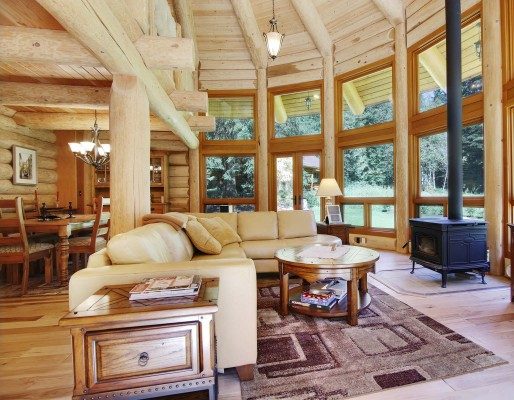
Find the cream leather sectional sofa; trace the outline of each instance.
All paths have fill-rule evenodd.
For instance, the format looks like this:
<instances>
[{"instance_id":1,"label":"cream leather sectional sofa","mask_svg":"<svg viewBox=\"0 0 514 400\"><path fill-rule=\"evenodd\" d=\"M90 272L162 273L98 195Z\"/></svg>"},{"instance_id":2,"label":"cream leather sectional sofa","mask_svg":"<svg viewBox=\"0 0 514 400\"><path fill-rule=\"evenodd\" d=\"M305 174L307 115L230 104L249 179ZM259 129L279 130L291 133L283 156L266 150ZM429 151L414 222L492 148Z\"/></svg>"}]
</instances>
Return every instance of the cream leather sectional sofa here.
<instances>
[{"instance_id":1,"label":"cream leather sectional sofa","mask_svg":"<svg viewBox=\"0 0 514 400\"><path fill-rule=\"evenodd\" d=\"M283 247L304 245L309 243L340 244L340 239L329 235L317 235L314 217L311 211L281 211L276 212L215 213L211 214L191 214L198 217L221 217L235 229L241 237L243 243L234 243L223 247L221 254L217 255L196 254L189 239L183 230L179 231L164 223L146 225L112 238L106 248L90 256L87 267L72 275L69 285L69 306L71 310L99 289L107 285L137 283L145 278L181 274L197 274L207 277L219 277L218 311L215 317L218 368L242 367L257 362L257 329L256 272L277 271L277 262L273 258L276 250Z\"/></svg>"}]
</instances>

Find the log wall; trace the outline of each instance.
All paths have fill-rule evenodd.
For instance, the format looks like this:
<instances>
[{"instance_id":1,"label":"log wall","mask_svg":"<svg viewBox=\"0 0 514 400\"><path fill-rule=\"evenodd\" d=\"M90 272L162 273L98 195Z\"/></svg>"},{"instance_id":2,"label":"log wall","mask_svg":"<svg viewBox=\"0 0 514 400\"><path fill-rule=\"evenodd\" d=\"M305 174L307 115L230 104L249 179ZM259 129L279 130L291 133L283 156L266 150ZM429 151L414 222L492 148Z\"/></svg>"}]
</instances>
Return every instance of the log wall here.
<instances>
[{"instance_id":1,"label":"log wall","mask_svg":"<svg viewBox=\"0 0 514 400\"><path fill-rule=\"evenodd\" d=\"M54 206L56 201L58 176L57 171L57 157L56 136L54 132L45 130L36 130L17 125L12 118L4 115L0 115L0 198L7 199L11 199L17 196L21 196L26 200L34 200L34 192L37 188L38 193L39 203L45 202L50 206ZM37 168L38 182L36 186L16 185L12 183L13 172L12 163L12 147L16 145L37 150Z\"/></svg>"}]
</instances>

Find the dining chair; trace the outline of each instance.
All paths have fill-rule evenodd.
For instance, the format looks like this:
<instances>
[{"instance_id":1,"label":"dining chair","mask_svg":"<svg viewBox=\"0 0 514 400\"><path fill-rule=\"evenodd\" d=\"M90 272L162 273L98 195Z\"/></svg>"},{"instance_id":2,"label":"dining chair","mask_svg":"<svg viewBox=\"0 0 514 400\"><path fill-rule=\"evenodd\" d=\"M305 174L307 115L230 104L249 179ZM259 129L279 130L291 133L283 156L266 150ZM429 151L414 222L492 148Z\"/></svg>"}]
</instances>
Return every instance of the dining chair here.
<instances>
[{"instance_id":1,"label":"dining chair","mask_svg":"<svg viewBox=\"0 0 514 400\"><path fill-rule=\"evenodd\" d=\"M110 213L103 213L104 206L110 204L110 198L104 198L100 196L94 199L95 209L95 220L92 229L91 234L86 236L78 236L69 238L69 254L73 256L73 261L75 272L79 267L79 258L83 254L84 268L87 264L87 257L95 252L100 250L106 246L108 238L110 223Z\"/></svg>"},{"instance_id":2,"label":"dining chair","mask_svg":"<svg viewBox=\"0 0 514 400\"><path fill-rule=\"evenodd\" d=\"M0 200L0 209L5 210L15 210L15 216L11 217L6 217L7 213L2 213L2 218L0 218L0 265L22 265L22 272L21 295L27 294L28 287L30 263L44 258L45 279L45 283L51 283L53 270L53 261L54 245L49 243L37 242L28 239L25 227L25 211L23 199L17 196L14 200Z\"/></svg>"}]
</instances>

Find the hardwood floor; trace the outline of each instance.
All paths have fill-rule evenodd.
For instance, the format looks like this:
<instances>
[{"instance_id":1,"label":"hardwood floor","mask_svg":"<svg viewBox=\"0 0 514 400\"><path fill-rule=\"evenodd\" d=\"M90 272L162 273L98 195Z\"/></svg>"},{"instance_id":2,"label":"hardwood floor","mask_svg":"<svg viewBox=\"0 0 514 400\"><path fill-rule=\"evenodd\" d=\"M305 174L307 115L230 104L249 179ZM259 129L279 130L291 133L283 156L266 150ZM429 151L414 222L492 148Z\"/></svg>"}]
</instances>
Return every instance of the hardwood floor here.
<instances>
[{"instance_id":1,"label":"hardwood floor","mask_svg":"<svg viewBox=\"0 0 514 400\"><path fill-rule=\"evenodd\" d=\"M475 373L375 393L354 398L360 400L382 400L397 399L436 400L512 399L514 390L514 306L510 301L510 289L497 289L432 296L400 295L379 283L370 275L369 282L492 351L511 363ZM0 399L70 399L73 383L71 349L71 342L68 330L57 326L58 320L66 313L68 303L67 294L52 296L32 296L0 300ZM228 370L220 376L220 400L240 400L239 382L234 370ZM406 256L382 251L378 268L388 268L408 261ZM188 399L201 399L202 395L193 395Z\"/></svg>"}]
</instances>

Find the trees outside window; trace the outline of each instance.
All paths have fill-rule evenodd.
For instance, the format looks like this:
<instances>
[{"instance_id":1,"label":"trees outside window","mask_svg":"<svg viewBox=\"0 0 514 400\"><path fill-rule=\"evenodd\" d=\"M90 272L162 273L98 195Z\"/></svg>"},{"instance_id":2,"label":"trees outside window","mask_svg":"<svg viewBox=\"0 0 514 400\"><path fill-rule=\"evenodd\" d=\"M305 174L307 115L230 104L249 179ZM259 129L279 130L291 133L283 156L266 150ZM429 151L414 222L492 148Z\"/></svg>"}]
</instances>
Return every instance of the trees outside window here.
<instances>
[{"instance_id":1,"label":"trees outside window","mask_svg":"<svg viewBox=\"0 0 514 400\"><path fill-rule=\"evenodd\" d=\"M253 97L214 97L209 100L209 115L215 116L216 124L215 131L205 133L206 140L250 140L254 139L254 105Z\"/></svg>"},{"instance_id":2,"label":"trees outside window","mask_svg":"<svg viewBox=\"0 0 514 400\"><path fill-rule=\"evenodd\" d=\"M206 170L205 178L206 180L206 194L208 199L215 199L219 198L226 199L249 198L255 197L255 164L253 156L208 156L205 160Z\"/></svg>"},{"instance_id":3,"label":"trees outside window","mask_svg":"<svg viewBox=\"0 0 514 400\"><path fill-rule=\"evenodd\" d=\"M274 138L284 138L288 137L318 135L321 133L321 93L320 89L312 89L308 90L288 93L276 94L273 97L274 121Z\"/></svg>"}]
</instances>

